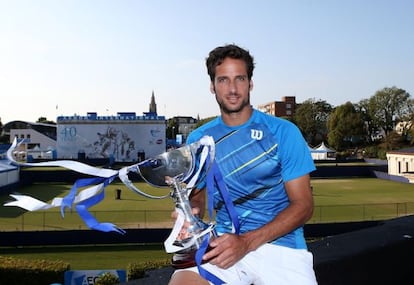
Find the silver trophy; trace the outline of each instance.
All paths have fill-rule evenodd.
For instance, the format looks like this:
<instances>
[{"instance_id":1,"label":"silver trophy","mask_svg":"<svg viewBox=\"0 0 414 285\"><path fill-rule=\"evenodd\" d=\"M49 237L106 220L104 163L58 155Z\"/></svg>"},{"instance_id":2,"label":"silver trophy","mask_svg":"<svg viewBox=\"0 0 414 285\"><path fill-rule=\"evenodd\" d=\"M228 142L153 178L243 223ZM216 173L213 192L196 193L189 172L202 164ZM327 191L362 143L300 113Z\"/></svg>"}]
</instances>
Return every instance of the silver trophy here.
<instances>
[{"instance_id":1,"label":"silver trophy","mask_svg":"<svg viewBox=\"0 0 414 285\"><path fill-rule=\"evenodd\" d=\"M206 136L196 142L161 154L133 165L124 167L118 171L109 169L95 168L77 161L56 161L37 163L20 163L14 160L12 152L18 144L16 138L7 152L8 159L17 165L34 166L59 166L82 173L112 180L116 175L130 189L143 196L156 199L171 197L174 201L177 214L177 219L170 235L164 243L167 253L175 253L171 264L177 268L184 268L195 265L194 255L208 234L214 236L214 224L206 223L192 213L192 209L189 199L191 192L206 176L214 160L215 152L215 145L212 137ZM104 182L81 190L77 195L69 196L69 200L57 197L49 204L25 195L11 195L17 200L4 204L8 206L17 206L30 211L44 210L54 207L63 207L63 213L65 208L90 200L104 190ZM171 187L170 195L162 196L154 196L137 189L128 176L128 172L137 172L149 184L156 187ZM114 225L93 220L88 226L98 230L123 232Z\"/></svg>"},{"instance_id":2,"label":"silver trophy","mask_svg":"<svg viewBox=\"0 0 414 285\"><path fill-rule=\"evenodd\" d=\"M138 172L147 183L156 187L171 187L170 197L173 199L178 217L175 225L169 237L164 244L167 252L175 253L172 259L172 265L176 268L185 268L195 265L195 253L200 246L206 235L214 235L214 225L211 223L206 223L197 216L192 213L192 209L189 198L192 190L206 175L214 158L214 140L210 137L203 137L200 141L163 153L155 157L136 164L136 168L130 170Z\"/></svg>"}]
</instances>

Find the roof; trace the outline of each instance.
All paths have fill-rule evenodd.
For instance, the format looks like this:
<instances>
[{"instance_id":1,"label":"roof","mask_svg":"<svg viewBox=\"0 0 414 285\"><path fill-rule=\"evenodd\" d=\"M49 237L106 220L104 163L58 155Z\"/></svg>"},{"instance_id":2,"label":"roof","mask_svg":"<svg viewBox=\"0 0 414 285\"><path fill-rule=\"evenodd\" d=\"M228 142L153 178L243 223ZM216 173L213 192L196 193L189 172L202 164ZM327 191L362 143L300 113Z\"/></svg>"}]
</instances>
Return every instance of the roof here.
<instances>
[{"instance_id":1,"label":"roof","mask_svg":"<svg viewBox=\"0 0 414 285\"><path fill-rule=\"evenodd\" d=\"M397 150L387 151L387 154L403 154L414 155L414 147L408 147L410 148L405 148Z\"/></svg>"},{"instance_id":2,"label":"roof","mask_svg":"<svg viewBox=\"0 0 414 285\"><path fill-rule=\"evenodd\" d=\"M319 147L316 148L311 151L318 152L336 152L336 151L327 147L324 143L325 142L322 142Z\"/></svg>"}]
</instances>

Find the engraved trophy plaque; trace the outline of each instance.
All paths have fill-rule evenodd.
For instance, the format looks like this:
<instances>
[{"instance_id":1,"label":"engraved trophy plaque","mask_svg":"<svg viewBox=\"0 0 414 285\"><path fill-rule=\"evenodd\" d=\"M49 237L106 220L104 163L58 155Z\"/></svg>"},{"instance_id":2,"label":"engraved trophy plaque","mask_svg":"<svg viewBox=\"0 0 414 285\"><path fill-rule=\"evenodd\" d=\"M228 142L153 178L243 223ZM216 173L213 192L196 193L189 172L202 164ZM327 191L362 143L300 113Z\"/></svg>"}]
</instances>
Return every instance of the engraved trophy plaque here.
<instances>
[{"instance_id":1,"label":"engraved trophy plaque","mask_svg":"<svg viewBox=\"0 0 414 285\"><path fill-rule=\"evenodd\" d=\"M195 253L200 246L206 235L214 235L214 225L211 223L206 223L198 217L192 213L192 209L189 198L192 190L201 179L205 177L214 158L214 142L211 137L203 137L200 141L166 152L137 164L137 171L147 183L156 187L171 187L170 197L174 200L175 208L178 216L174 227L169 237L164 244L167 252L174 253L172 260L172 266L176 268L184 268L196 265L195 260Z\"/></svg>"}]
</instances>

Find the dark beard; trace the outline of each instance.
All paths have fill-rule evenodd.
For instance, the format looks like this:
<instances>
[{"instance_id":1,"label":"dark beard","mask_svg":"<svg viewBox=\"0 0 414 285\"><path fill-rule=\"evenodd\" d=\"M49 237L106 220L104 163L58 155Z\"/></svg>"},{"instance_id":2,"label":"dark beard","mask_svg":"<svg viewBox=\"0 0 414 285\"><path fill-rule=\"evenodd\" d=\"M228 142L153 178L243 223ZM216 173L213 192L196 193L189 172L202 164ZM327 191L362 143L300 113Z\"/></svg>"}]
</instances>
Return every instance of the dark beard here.
<instances>
[{"instance_id":1,"label":"dark beard","mask_svg":"<svg viewBox=\"0 0 414 285\"><path fill-rule=\"evenodd\" d=\"M244 109L246 106L250 106L250 93L246 99L247 100L242 101L242 102L239 107L235 109L231 109L227 108L225 104L218 100L217 95L216 96L216 100L219 106L221 111L224 113L228 114L237 113Z\"/></svg>"}]
</instances>

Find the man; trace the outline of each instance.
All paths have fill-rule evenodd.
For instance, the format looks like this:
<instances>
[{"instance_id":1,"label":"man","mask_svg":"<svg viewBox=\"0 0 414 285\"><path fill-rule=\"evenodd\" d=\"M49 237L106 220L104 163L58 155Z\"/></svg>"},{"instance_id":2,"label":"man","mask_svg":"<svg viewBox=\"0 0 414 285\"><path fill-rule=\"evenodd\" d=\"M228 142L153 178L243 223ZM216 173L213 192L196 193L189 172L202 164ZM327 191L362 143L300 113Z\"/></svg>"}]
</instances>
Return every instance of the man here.
<instances>
[{"instance_id":1,"label":"man","mask_svg":"<svg viewBox=\"0 0 414 285\"><path fill-rule=\"evenodd\" d=\"M288 121L268 115L253 109L250 103L250 91L254 88L252 79L254 66L253 58L248 51L235 45L227 45L213 49L206 61L207 69L211 80L210 90L215 96L220 109L220 116L192 132L187 140L189 144L206 135L212 136L216 143L216 162L232 199L240 224L240 234L235 234L231 218L218 189L214 192L214 205L216 213L216 229L218 236L209 243L211 248L202 258L208 262L202 265L204 269L228 284L263 284L267 285L282 284L316 284L312 254L308 252L303 234L303 224L311 218L313 211L313 199L311 191L309 175L315 168L306 143L297 127ZM187 269L177 270L171 278L170 285L201 284L211 284L201 276L195 266ZM194 190L191 197L191 203L197 213L204 213L206 191Z\"/></svg>"}]
</instances>

